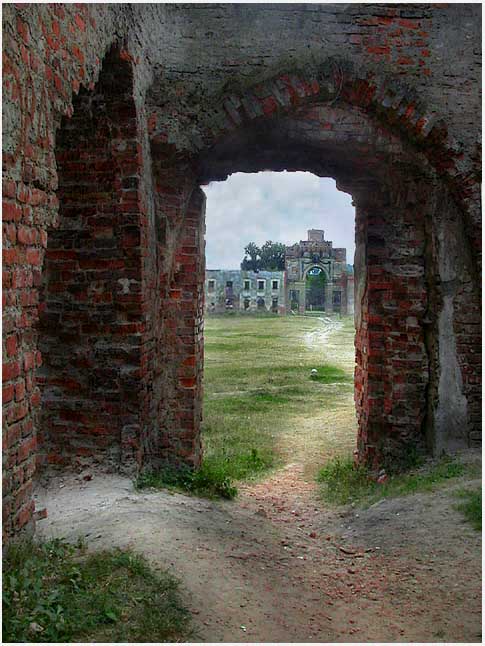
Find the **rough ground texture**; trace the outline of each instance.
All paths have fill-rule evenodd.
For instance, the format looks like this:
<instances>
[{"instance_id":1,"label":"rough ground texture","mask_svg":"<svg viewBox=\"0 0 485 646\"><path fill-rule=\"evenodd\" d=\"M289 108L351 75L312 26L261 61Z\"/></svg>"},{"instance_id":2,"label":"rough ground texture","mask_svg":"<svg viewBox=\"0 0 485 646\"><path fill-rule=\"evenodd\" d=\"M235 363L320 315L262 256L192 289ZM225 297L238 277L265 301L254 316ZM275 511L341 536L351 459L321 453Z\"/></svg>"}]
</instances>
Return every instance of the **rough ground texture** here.
<instances>
[{"instance_id":1,"label":"rough ground texture","mask_svg":"<svg viewBox=\"0 0 485 646\"><path fill-rule=\"evenodd\" d=\"M82 476L52 479L46 489L39 489L36 503L49 506L49 518L38 522L40 536L64 536L72 540L84 536L90 549L130 546L146 555L155 566L168 567L182 580L197 634L195 640L241 642L329 642L480 642L481 610L480 534L469 527L454 507L453 487L436 492L383 501L366 510L346 508L341 511L323 509L316 496L315 486L302 479L299 465L290 465L263 483L245 487L236 502L212 502L165 492L135 492L129 479L118 476L95 476L87 483Z\"/></svg>"},{"instance_id":2,"label":"rough ground texture","mask_svg":"<svg viewBox=\"0 0 485 646\"><path fill-rule=\"evenodd\" d=\"M48 509L48 517L38 523L41 536L67 536L71 541L83 536L91 550L114 546L130 546L143 553L157 566L170 568L182 580L188 606L192 610L197 639L205 641L298 642L480 641L481 597L481 538L454 508L457 502L452 492L458 488L479 486L479 482L459 480L435 492L382 501L365 510L357 507L328 508L319 497L314 475L328 457L350 454L355 436L351 388L344 388L315 416L311 407L280 422L267 413L276 429L273 442L280 449L285 466L258 482L239 484L240 494L233 502L216 502L157 491L134 492L131 480L117 476L101 476L91 470L49 481L37 491L36 504ZM349 321L309 317L285 323L284 334L280 318L258 322L290 348L293 360L299 362L307 352L317 361L351 372L354 365ZM222 383L209 381L214 362L223 361L242 367L234 349L248 327L259 328L253 321L222 319L228 349L225 354L208 343L208 399ZM479 461L479 453L462 453L463 461ZM338 384L325 384L327 390Z\"/></svg>"},{"instance_id":3,"label":"rough ground texture","mask_svg":"<svg viewBox=\"0 0 485 646\"><path fill-rule=\"evenodd\" d=\"M128 473L165 463L198 465L201 458L200 426L202 405L204 238L204 196L200 186L236 171L303 170L334 178L356 203L356 299L357 323L355 397L359 425L358 448L360 460L374 464L388 454L396 459L409 446L426 445L431 452L480 443L480 160L480 6L471 4L308 4L197 4L7 4L3 6L3 287L4 525L6 536L33 526L32 480L37 467L86 465Z\"/></svg>"}]
</instances>

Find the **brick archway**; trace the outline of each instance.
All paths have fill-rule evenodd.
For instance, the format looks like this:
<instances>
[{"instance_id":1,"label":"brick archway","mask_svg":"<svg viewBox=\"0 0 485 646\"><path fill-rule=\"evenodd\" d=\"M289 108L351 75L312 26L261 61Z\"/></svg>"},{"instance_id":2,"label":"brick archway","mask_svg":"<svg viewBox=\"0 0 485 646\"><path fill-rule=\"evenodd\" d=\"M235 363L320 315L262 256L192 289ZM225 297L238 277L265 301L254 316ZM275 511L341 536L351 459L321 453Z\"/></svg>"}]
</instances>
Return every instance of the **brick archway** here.
<instances>
[{"instance_id":1,"label":"brick archway","mask_svg":"<svg viewBox=\"0 0 485 646\"><path fill-rule=\"evenodd\" d=\"M212 130L199 153L178 154L161 137L149 119L154 208L154 229L147 254L141 254L141 240L146 235L137 184L143 171L136 139L137 134L130 57L113 49L105 60L99 81L92 93L82 91L75 103L74 116L63 128L58 139L61 227L51 237L47 253L47 282L44 317L46 331L42 342L45 364L39 375L44 394L43 425L50 430L41 437L49 461L67 464L96 460L104 467L134 472L139 468L156 468L165 463L199 465L201 458L200 424L202 415L204 236L205 199L199 186L237 171L300 170L336 179L338 187L352 195L356 208L356 351L355 398L359 429L357 443L359 459L374 465L385 459L398 459L412 445L436 451L469 445L474 411L463 391L464 376L469 368L465 348L444 348L456 302L475 304L477 295L455 284L451 300L441 287L440 264L448 252L441 239L455 227L455 237L462 240L468 275L473 275L473 252L459 224L465 218L442 177L431 164L424 145L412 145L402 134L407 128L386 126L368 109L376 92L356 79L346 86L331 65L331 74L320 78L319 84L287 74L251 90L239 99L224 99L225 127L215 140ZM52 327L62 293L68 310L61 315L81 326L73 347L87 367L84 376L70 374L69 367L50 358L62 353L64 330ZM98 166L106 191L84 206L91 211L84 220L72 185L89 186L93 179L91 163L84 176L76 160L84 155ZM411 120L412 110L404 110L404 125L425 140L432 130L427 122ZM93 120L92 103L100 99L104 117ZM456 375L453 383L443 378L443 359ZM105 249L99 227L109 231L110 243ZM77 227L69 223L70 204L79 220ZM111 301L98 302L98 292ZM67 343L74 341L67 329ZM126 335L133 335L128 349ZM106 390L112 375L113 388Z\"/></svg>"},{"instance_id":2,"label":"brick archway","mask_svg":"<svg viewBox=\"0 0 485 646\"><path fill-rule=\"evenodd\" d=\"M116 172L112 174L112 206L127 208L135 222L133 253L139 257L135 278L124 264L123 289L139 286L139 292L123 294L132 301L131 330L137 357L116 364L118 396L137 394L138 421L130 400L127 421L116 412L117 468L157 467L166 461L199 464L203 349L203 184L237 171L298 169L336 178L339 187L353 195L357 210L358 262L366 279L356 285L360 305L356 396L360 419L359 455L371 461L385 451L396 453L409 444L423 442L433 450L481 443L480 303L480 147L479 124L480 15L473 5L416 5L410 19L406 5L315 6L310 18L306 8L251 5L242 13L232 4L193 9L189 6L77 4L5 5L4 18L3 136L4 300L4 526L6 535L30 527L33 516L32 481L36 461L40 395L35 374L42 361L36 328L44 251L58 215L56 135L62 116L74 115L78 91L97 93L96 80L112 42L126 43L118 53L132 86L121 101L107 101L117 124L133 118L125 151L115 149L116 123L109 132ZM444 42L455 65L451 75L442 56ZM110 445L109 434L98 434L91 444ZM206 45L216 23L222 37ZM117 238L114 249L124 254L128 247ZM70 443L71 448L82 448L85 437ZM68 402L67 381L60 389ZM109 451L98 453L102 465ZM123 309L119 298L114 319ZM127 371L134 380L128 389ZM447 38L450 29L460 37ZM98 408L106 408L111 395Z\"/></svg>"},{"instance_id":3,"label":"brick archway","mask_svg":"<svg viewBox=\"0 0 485 646\"><path fill-rule=\"evenodd\" d=\"M318 308L326 312L331 311L332 303L332 292L328 290L330 279L328 268L323 265L323 263L311 263L304 271L302 277L305 291L304 292L304 306L305 310L313 308L314 303L309 303L310 300L317 300ZM314 275L309 272L318 269L322 275L320 279L321 283L319 286L316 295L313 287L312 282Z\"/></svg>"},{"instance_id":4,"label":"brick archway","mask_svg":"<svg viewBox=\"0 0 485 646\"><path fill-rule=\"evenodd\" d=\"M336 179L338 187L352 195L356 208L356 352L355 397L359 429L357 445L360 460L376 465L384 459L399 460L410 447L423 446L433 451L469 446L476 426L477 410L473 384L467 378L470 363L467 346L446 346L451 331L461 330L466 337L466 318L472 326L476 317L478 291L464 287L474 276L473 246L463 233L466 216L449 186L431 162L424 140L433 130L425 119L411 119L412 109L404 109L405 125L411 122L415 135L419 130L423 139L419 146L403 135L403 128L390 127L357 105L336 98L321 102L311 83L299 84L294 77L284 76L280 82L302 90L288 93L288 105L279 112L261 89L246 97L224 101L226 130L195 156L187 157L163 172L164 178L170 177L170 193L177 193L177 175L184 178L184 192L192 180L195 193L197 184L220 180L237 171L254 172L261 170L301 170ZM462 259L454 258L454 274L463 260L463 282L454 285L449 295L443 287L445 257L450 253L445 238L455 235ZM155 134L151 140L153 158L167 159L171 150ZM164 189L159 181L159 217L168 223L164 213ZM199 212L199 238L203 233L203 207ZM454 371L453 385L443 374L446 369ZM192 391L194 402L200 401L200 392ZM262 96L260 108L255 107L255 96ZM202 273L198 278L199 291L203 283ZM191 436L198 442L198 427ZM454 305L446 312L445 301ZM196 375L203 369L200 361ZM342 95L351 90L339 89Z\"/></svg>"},{"instance_id":5,"label":"brick archway","mask_svg":"<svg viewBox=\"0 0 485 646\"><path fill-rule=\"evenodd\" d=\"M197 125L183 123L183 119L178 127L182 150L187 158L195 158L202 152L215 146L226 137L250 123L270 120L312 105L323 104L328 106L356 108L373 120L376 126L412 145L414 152L423 156L437 175L446 183L465 216L465 223L475 251L481 248L474 225L481 215L477 203L478 192L477 177L473 169L465 174L461 168L462 152L460 144L449 134L445 119L422 100L417 91L399 76L379 73L375 68L357 67L351 60L331 56L318 64L314 62L305 69L292 69L257 83L235 81L233 91L226 91L220 96L203 100ZM172 116L159 107L160 99L156 80L148 94L149 117L148 125L152 151L165 151L174 122ZM174 154L173 146L169 146L169 157Z\"/></svg>"}]
</instances>

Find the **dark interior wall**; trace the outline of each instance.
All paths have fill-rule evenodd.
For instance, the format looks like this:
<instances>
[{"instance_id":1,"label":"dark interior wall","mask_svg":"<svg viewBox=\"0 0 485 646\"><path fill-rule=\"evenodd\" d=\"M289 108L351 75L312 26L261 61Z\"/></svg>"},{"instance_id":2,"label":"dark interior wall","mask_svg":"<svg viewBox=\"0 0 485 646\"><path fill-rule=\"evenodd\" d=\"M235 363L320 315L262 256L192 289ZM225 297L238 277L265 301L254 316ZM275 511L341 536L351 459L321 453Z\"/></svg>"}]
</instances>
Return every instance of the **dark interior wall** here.
<instances>
[{"instance_id":1,"label":"dark interior wall","mask_svg":"<svg viewBox=\"0 0 485 646\"><path fill-rule=\"evenodd\" d=\"M131 66L120 58L120 50L114 49L105 58L98 82L92 91L82 90L75 99L73 117L64 120L57 134L56 155L58 177L59 225L48 232L40 310L40 335L39 348L44 358L43 365L37 372L37 381L42 391L42 407L39 428L39 451L49 464L81 464L85 461L100 461L115 468L136 469L136 454L140 432L140 354L142 323L141 247L138 199L138 185L141 169L137 157L138 133Z\"/></svg>"}]
</instances>

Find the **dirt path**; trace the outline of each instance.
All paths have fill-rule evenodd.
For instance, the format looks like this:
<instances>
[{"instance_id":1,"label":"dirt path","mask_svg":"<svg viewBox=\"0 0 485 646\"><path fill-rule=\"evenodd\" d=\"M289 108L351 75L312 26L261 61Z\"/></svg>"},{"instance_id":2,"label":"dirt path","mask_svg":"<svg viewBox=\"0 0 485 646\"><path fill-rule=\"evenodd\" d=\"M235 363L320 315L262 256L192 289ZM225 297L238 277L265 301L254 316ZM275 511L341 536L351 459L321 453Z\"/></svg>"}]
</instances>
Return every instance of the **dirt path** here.
<instances>
[{"instance_id":1,"label":"dirt path","mask_svg":"<svg viewBox=\"0 0 485 646\"><path fill-rule=\"evenodd\" d=\"M166 492L135 492L128 478L87 473L52 480L37 492L37 508L47 507L49 516L38 523L41 536L85 537L90 550L130 546L145 555L157 567L170 568L181 580L196 629L195 642L480 642L481 614L481 536L465 523L455 506L452 489L382 502L366 510L326 508L318 498L314 475L323 458L349 450L355 436L351 391L347 388L334 406L311 416L301 415L290 431L278 438L292 463L262 482L240 487L240 496L233 502L213 502ZM337 323L324 321L303 340L304 353L316 347L324 361L353 372L353 348Z\"/></svg>"},{"instance_id":2,"label":"dirt path","mask_svg":"<svg viewBox=\"0 0 485 646\"><path fill-rule=\"evenodd\" d=\"M48 507L49 517L38 524L43 536L85 537L90 549L130 546L145 554L155 566L170 568L182 581L197 631L196 641L265 642L439 641L458 642L479 642L481 601L480 536L461 520L450 491L385 501L365 511L346 510L339 512L322 509L313 484L304 481L299 465L290 465L264 482L244 487L236 502L212 502L165 492L136 493L129 480L116 476L98 476L86 483L81 476L52 481L37 493L37 505Z\"/></svg>"},{"instance_id":3,"label":"dirt path","mask_svg":"<svg viewBox=\"0 0 485 646\"><path fill-rule=\"evenodd\" d=\"M316 346L321 346L326 343L328 339L332 334L332 332L342 329L342 323L339 319L323 316L316 319L320 324L315 331L306 333L304 337L305 346L314 351ZM353 357L353 347L350 348Z\"/></svg>"},{"instance_id":4,"label":"dirt path","mask_svg":"<svg viewBox=\"0 0 485 646\"><path fill-rule=\"evenodd\" d=\"M357 431L353 387L350 383L335 382L325 384L324 391L327 395L332 392L331 403L327 400L318 410L307 411L304 406L294 424L284 433L279 433L278 448L282 455L288 456L288 461L298 463L302 468L302 477L308 481L313 481L323 462L337 455L350 454L355 447ZM354 327L336 317L322 316L313 318L313 329L305 332L301 340L301 349L315 360L315 365L330 365L344 370L349 377L353 376L355 363L354 336Z\"/></svg>"}]
</instances>

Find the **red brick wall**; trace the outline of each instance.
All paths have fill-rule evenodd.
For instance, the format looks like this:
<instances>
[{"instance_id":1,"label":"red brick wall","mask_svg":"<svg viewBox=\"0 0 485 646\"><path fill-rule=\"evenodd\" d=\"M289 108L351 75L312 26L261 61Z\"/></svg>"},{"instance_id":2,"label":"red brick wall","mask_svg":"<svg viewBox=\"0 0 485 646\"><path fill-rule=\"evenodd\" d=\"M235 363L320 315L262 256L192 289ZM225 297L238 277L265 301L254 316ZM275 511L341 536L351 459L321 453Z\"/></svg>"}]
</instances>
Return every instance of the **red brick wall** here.
<instances>
[{"instance_id":1,"label":"red brick wall","mask_svg":"<svg viewBox=\"0 0 485 646\"><path fill-rule=\"evenodd\" d=\"M142 310L140 210L138 189L142 167L139 153L137 118L133 97L133 77L130 63L120 57L120 51L115 49L105 58L99 79L93 91L82 90L74 102L74 115L62 123L56 139L56 155L58 175L59 223L57 228L49 231L44 270L44 283L40 309L40 348L45 362L36 375L42 393L42 411L39 427L40 451L49 464L63 465L97 461L125 470L136 469L140 430L140 348L143 329Z\"/></svg>"},{"instance_id":2,"label":"red brick wall","mask_svg":"<svg viewBox=\"0 0 485 646\"><path fill-rule=\"evenodd\" d=\"M164 408L169 412L164 431L164 449L160 457L167 462L199 466L201 457L200 423L202 418L203 323L205 266L205 246L204 242L205 222L205 197L201 189L197 188L190 200L177 241L174 259L174 270L163 305L165 336L165 356L170 366L168 379L166 385L168 398L164 403Z\"/></svg>"},{"instance_id":3,"label":"red brick wall","mask_svg":"<svg viewBox=\"0 0 485 646\"><path fill-rule=\"evenodd\" d=\"M35 469L37 450L37 425L41 395L34 373L43 361L37 345L39 292L42 280L42 268L47 239L47 229L57 223L58 198L56 194L57 182L55 154L55 132L62 114L72 116L71 93L79 91L81 83L94 86L94 77L100 65L100 53L104 50L103 37L95 32L100 10L83 5L45 5L41 8L30 5L12 5L4 8L3 50L3 102L4 116L3 161L3 334L3 449L4 453L3 500L4 535L23 529L31 529L34 506L32 498L32 479Z\"/></svg>"},{"instance_id":4,"label":"red brick wall","mask_svg":"<svg viewBox=\"0 0 485 646\"><path fill-rule=\"evenodd\" d=\"M200 423L202 412L203 327L203 307L205 268L204 243L205 223L205 196L196 184L193 169L183 164L177 169L166 165L162 162L153 164L153 190L155 198L155 224L153 234L156 244L150 253L154 260L150 277L156 295L148 305L149 346L153 349L146 357L144 372L149 383L149 398L143 438L145 467L155 469L166 463L199 465L201 457ZM155 150L155 160L167 160L167 150Z\"/></svg>"},{"instance_id":5,"label":"red brick wall","mask_svg":"<svg viewBox=\"0 0 485 646\"><path fill-rule=\"evenodd\" d=\"M359 428L358 447L360 458L375 465L384 458L397 458L402 448L408 445L424 447L425 439L423 424L426 408L426 389L429 378L429 359L424 340L423 318L426 312L428 295L424 269L425 261L424 224L415 208L406 205L402 195L395 194L384 200L375 199L361 207L357 206L357 235L359 242L365 246L366 259L365 266L357 267L355 272L365 272L365 289L361 303L360 322L356 336L356 355L355 396Z\"/></svg>"}]
</instances>

